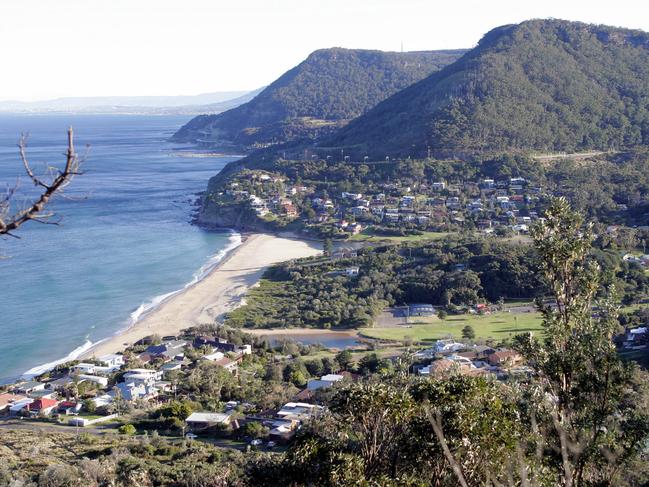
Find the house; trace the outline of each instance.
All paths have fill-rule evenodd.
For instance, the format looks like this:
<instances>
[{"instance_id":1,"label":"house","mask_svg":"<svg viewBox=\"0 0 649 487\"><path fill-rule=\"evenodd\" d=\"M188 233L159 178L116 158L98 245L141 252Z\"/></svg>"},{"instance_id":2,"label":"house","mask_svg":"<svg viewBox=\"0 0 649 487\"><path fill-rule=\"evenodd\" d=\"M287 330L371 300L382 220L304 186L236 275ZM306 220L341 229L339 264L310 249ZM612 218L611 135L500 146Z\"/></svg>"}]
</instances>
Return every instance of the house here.
<instances>
[{"instance_id":1,"label":"house","mask_svg":"<svg viewBox=\"0 0 649 487\"><path fill-rule=\"evenodd\" d=\"M358 206L351 208L351 214L357 217L362 216L370 210L366 207L362 206Z\"/></svg>"},{"instance_id":2,"label":"house","mask_svg":"<svg viewBox=\"0 0 649 487\"><path fill-rule=\"evenodd\" d=\"M453 352L467 348L466 345L456 342L451 339L443 339L441 340L437 340L434 348L437 353Z\"/></svg>"},{"instance_id":3,"label":"house","mask_svg":"<svg viewBox=\"0 0 649 487\"><path fill-rule=\"evenodd\" d=\"M152 345L147 348L144 353L149 355L155 358L160 357L167 361L184 358L184 349L187 344L187 342L183 340L174 340L172 341L166 342L159 345Z\"/></svg>"},{"instance_id":4,"label":"house","mask_svg":"<svg viewBox=\"0 0 649 487\"><path fill-rule=\"evenodd\" d=\"M224 413L204 412L193 412L185 421L187 427L192 431L200 431L209 429L215 427L226 427L231 426L236 429L238 427L238 423L236 419L233 420L233 413L231 412Z\"/></svg>"},{"instance_id":5,"label":"house","mask_svg":"<svg viewBox=\"0 0 649 487\"><path fill-rule=\"evenodd\" d=\"M124 400L130 401L151 399L157 396L159 391L155 388L154 384L138 383L130 381L131 382L124 382L116 384L115 389L115 393L119 392L119 393Z\"/></svg>"},{"instance_id":6,"label":"house","mask_svg":"<svg viewBox=\"0 0 649 487\"><path fill-rule=\"evenodd\" d=\"M323 408L320 406L307 403L295 402L288 402L277 412L277 416L282 419L288 419L305 420L319 413Z\"/></svg>"},{"instance_id":7,"label":"house","mask_svg":"<svg viewBox=\"0 0 649 487\"><path fill-rule=\"evenodd\" d=\"M109 378L92 375L86 374L81 374L77 377L86 381L90 382L95 383L102 387L107 387L108 385L108 379Z\"/></svg>"},{"instance_id":8,"label":"house","mask_svg":"<svg viewBox=\"0 0 649 487\"><path fill-rule=\"evenodd\" d=\"M512 230L516 232L523 233L528 233L529 231L529 226L525 224L518 224L512 226Z\"/></svg>"},{"instance_id":9,"label":"house","mask_svg":"<svg viewBox=\"0 0 649 487\"><path fill-rule=\"evenodd\" d=\"M44 383L33 381L28 381L17 385L14 390L19 393L28 394L34 391L39 390L43 390L46 384Z\"/></svg>"},{"instance_id":10,"label":"house","mask_svg":"<svg viewBox=\"0 0 649 487\"><path fill-rule=\"evenodd\" d=\"M352 266L354 267L350 267L345 270L345 274L349 277L353 277L358 275L359 273L359 267L357 266Z\"/></svg>"},{"instance_id":11,"label":"house","mask_svg":"<svg viewBox=\"0 0 649 487\"><path fill-rule=\"evenodd\" d=\"M335 383L340 381L344 379L344 375L332 374L328 374L323 376L319 379L313 379L309 380L307 386L307 390L314 391L319 389L331 387Z\"/></svg>"},{"instance_id":12,"label":"house","mask_svg":"<svg viewBox=\"0 0 649 487\"><path fill-rule=\"evenodd\" d=\"M433 182L432 185L432 190L436 192L443 191L446 187L446 183L444 182Z\"/></svg>"},{"instance_id":13,"label":"house","mask_svg":"<svg viewBox=\"0 0 649 487\"><path fill-rule=\"evenodd\" d=\"M423 303L417 303L408 305L408 312L409 316L415 316L428 317L435 316L436 312L434 308L431 304Z\"/></svg>"},{"instance_id":14,"label":"house","mask_svg":"<svg viewBox=\"0 0 649 487\"><path fill-rule=\"evenodd\" d=\"M15 415L19 413L23 410L30 404L35 401L33 400L35 399L27 398L26 399L18 400L9 406L9 414L11 415Z\"/></svg>"},{"instance_id":15,"label":"house","mask_svg":"<svg viewBox=\"0 0 649 487\"><path fill-rule=\"evenodd\" d=\"M271 428L269 432L269 438L274 441L281 443L284 443L290 441L296 433L300 423L296 420L276 420L271 424Z\"/></svg>"},{"instance_id":16,"label":"house","mask_svg":"<svg viewBox=\"0 0 649 487\"><path fill-rule=\"evenodd\" d=\"M11 406L18 402L23 401L28 398L24 396L10 393L2 393L0 396L0 413L7 412Z\"/></svg>"},{"instance_id":17,"label":"house","mask_svg":"<svg viewBox=\"0 0 649 487\"><path fill-rule=\"evenodd\" d=\"M202 359L205 360L213 362L214 361L222 359L225 357L224 353L219 351L215 351L215 352L203 356Z\"/></svg>"},{"instance_id":18,"label":"house","mask_svg":"<svg viewBox=\"0 0 649 487\"><path fill-rule=\"evenodd\" d=\"M95 364L87 363L81 363L74 365L70 368L72 372L74 372L82 374L94 374L97 366Z\"/></svg>"},{"instance_id":19,"label":"house","mask_svg":"<svg viewBox=\"0 0 649 487\"><path fill-rule=\"evenodd\" d=\"M45 389L41 390L36 390L28 394L29 397L33 399L47 398L48 399L56 399L57 397L57 392L53 390L49 389Z\"/></svg>"},{"instance_id":20,"label":"house","mask_svg":"<svg viewBox=\"0 0 649 487\"><path fill-rule=\"evenodd\" d=\"M298 212L296 207L290 202L285 202L287 203L282 203L281 207L286 216L291 217L296 217L298 216Z\"/></svg>"},{"instance_id":21,"label":"house","mask_svg":"<svg viewBox=\"0 0 649 487\"><path fill-rule=\"evenodd\" d=\"M158 371L151 369L131 369L127 371L123 378L125 382L132 382L146 384L152 384L156 381L161 379L162 373Z\"/></svg>"},{"instance_id":22,"label":"house","mask_svg":"<svg viewBox=\"0 0 649 487\"><path fill-rule=\"evenodd\" d=\"M341 192L341 198L344 199L359 200L363 198L363 195L360 193Z\"/></svg>"},{"instance_id":23,"label":"house","mask_svg":"<svg viewBox=\"0 0 649 487\"><path fill-rule=\"evenodd\" d=\"M486 345L477 345L473 347L473 349L478 357L476 358L484 358L493 353L496 351L495 349Z\"/></svg>"},{"instance_id":24,"label":"house","mask_svg":"<svg viewBox=\"0 0 649 487\"><path fill-rule=\"evenodd\" d=\"M230 358L224 357L219 359L212 361L217 365L222 367L232 374L236 374L238 370L238 365L237 361L229 359Z\"/></svg>"},{"instance_id":25,"label":"house","mask_svg":"<svg viewBox=\"0 0 649 487\"><path fill-rule=\"evenodd\" d=\"M193 346L195 348L199 348L203 346L210 346L219 351L224 352L233 352L236 350L236 346L219 337L211 336L199 336L194 339Z\"/></svg>"},{"instance_id":26,"label":"house","mask_svg":"<svg viewBox=\"0 0 649 487\"><path fill-rule=\"evenodd\" d=\"M173 371L181 370L183 363L182 361L173 361L163 365L160 369L161 372L166 373Z\"/></svg>"},{"instance_id":27,"label":"house","mask_svg":"<svg viewBox=\"0 0 649 487\"><path fill-rule=\"evenodd\" d=\"M114 401L114 395L108 394L104 394L91 399L93 403L97 408L106 406L110 404Z\"/></svg>"},{"instance_id":28,"label":"house","mask_svg":"<svg viewBox=\"0 0 649 487\"><path fill-rule=\"evenodd\" d=\"M423 367L418 370L418 375L429 376L438 376L443 374L448 373L456 367L456 365L453 361L446 359L441 359L433 362L427 366Z\"/></svg>"},{"instance_id":29,"label":"house","mask_svg":"<svg viewBox=\"0 0 649 487\"><path fill-rule=\"evenodd\" d=\"M125 364L123 355L119 354L107 354L99 357L98 360L104 364L105 366L116 370Z\"/></svg>"},{"instance_id":30,"label":"house","mask_svg":"<svg viewBox=\"0 0 649 487\"><path fill-rule=\"evenodd\" d=\"M510 366L515 365L521 362L523 358L519 353L514 351L505 349L501 349L487 356L487 361L490 365L495 366Z\"/></svg>"},{"instance_id":31,"label":"house","mask_svg":"<svg viewBox=\"0 0 649 487\"><path fill-rule=\"evenodd\" d=\"M59 401L54 399L40 398L42 399L37 399L30 403L25 406L24 410L35 416L49 416L53 410L57 407Z\"/></svg>"},{"instance_id":32,"label":"house","mask_svg":"<svg viewBox=\"0 0 649 487\"><path fill-rule=\"evenodd\" d=\"M67 375L60 378L50 381L46 384L46 388L52 390L62 390L68 385L76 381L79 383L84 381L76 377L72 377Z\"/></svg>"},{"instance_id":33,"label":"house","mask_svg":"<svg viewBox=\"0 0 649 487\"><path fill-rule=\"evenodd\" d=\"M313 392L307 388L305 388L305 389L296 394L292 399L296 402L304 402L309 401L313 399Z\"/></svg>"},{"instance_id":34,"label":"house","mask_svg":"<svg viewBox=\"0 0 649 487\"><path fill-rule=\"evenodd\" d=\"M83 406L82 402L66 401L61 401L57 406L57 412L67 415L76 414L80 412Z\"/></svg>"},{"instance_id":35,"label":"house","mask_svg":"<svg viewBox=\"0 0 649 487\"><path fill-rule=\"evenodd\" d=\"M495 187L495 183L494 179L483 179L481 186L484 189L492 189Z\"/></svg>"}]
</instances>

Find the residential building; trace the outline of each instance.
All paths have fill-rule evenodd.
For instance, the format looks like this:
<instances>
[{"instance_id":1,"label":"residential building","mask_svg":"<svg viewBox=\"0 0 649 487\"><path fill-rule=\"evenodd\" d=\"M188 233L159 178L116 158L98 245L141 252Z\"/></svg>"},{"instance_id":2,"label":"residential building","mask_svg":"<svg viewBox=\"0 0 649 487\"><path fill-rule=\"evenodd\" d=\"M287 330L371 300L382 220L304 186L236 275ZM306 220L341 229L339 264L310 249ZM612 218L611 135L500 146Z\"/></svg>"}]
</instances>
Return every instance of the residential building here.
<instances>
[{"instance_id":1,"label":"residential building","mask_svg":"<svg viewBox=\"0 0 649 487\"><path fill-rule=\"evenodd\" d=\"M461 350L467 348L466 345L455 341L451 339L444 339L440 340L437 340L434 348L437 353L453 352Z\"/></svg>"},{"instance_id":2,"label":"residential building","mask_svg":"<svg viewBox=\"0 0 649 487\"><path fill-rule=\"evenodd\" d=\"M2 393L0 396L0 413L7 412L11 406L18 402L23 401L28 398L24 396L10 393Z\"/></svg>"},{"instance_id":3,"label":"residential building","mask_svg":"<svg viewBox=\"0 0 649 487\"><path fill-rule=\"evenodd\" d=\"M340 381L344 379L344 375L332 374L328 374L323 376L319 379L312 379L308 381L307 386L307 390L314 391L319 389L331 387L335 383Z\"/></svg>"},{"instance_id":4,"label":"residential building","mask_svg":"<svg viewBox=\"0 0 649 487\"><path fill-rule=\"evenodd\" d=\"M416 303L408 305L408 315L411 316L429 317L434 316L436 312L434 307L430 304L424 303Z\"/></svg>"},{"instance_id":5,"label":"residential building","mask_svg":"<svg viewBox=\"0 0 649 487\"><path fill-rule=\"evenodd\" d=\"M26 405L24 410L35 416L49 416L53 410L57 407L59 401L54 399L40 398L42 399L37 399L30 403Z\"/></svg>"},{"instance_id":6,"label":"residential building","mask_svg":"<svg viewBox=\"0 0 649 487\"><path fill-rule=\"evenodd\" d=\"M323 408L320 406L307 403L295 402L288 402L277 413L278 418L287 419L305 420L319 413Z\"/></svg>"},{"instance_id":7,"label":"residential building","mask_svg":"<svg viewBox=\"0 0 649 487\"><path fill-rule=\"evenodd\" d=\"M233 417L233 413L231 412L222 413L210 412L193 412L185 421L185 422L190 430L195 432L207 430L214 427L227 427L232 426L234 429L238 428L238 422Z\"/></svg>"},{"instance_id":8,"label":"residential building","mask_svg":"<svg viewBox=\"0 0 649 487\"><path fill-rule=\"evenodd\" d=\"M15 392L26 394L30 393L37 390L43 390L46 384L44 383L33 381L28 381L19 384L14 388Z\"/></svg>"},{"instance_id":9,"label":"residential building","mask_svg":"<svg viewBox=\"0 0 649 487\"><path fill-rule=\"evenodd\" d=\"M98 360L103 363L107 367L112 368L116 370L123 366L125 363L123 355L119 354L107 354L99 357Z\"/></svg>"}]
</instances>

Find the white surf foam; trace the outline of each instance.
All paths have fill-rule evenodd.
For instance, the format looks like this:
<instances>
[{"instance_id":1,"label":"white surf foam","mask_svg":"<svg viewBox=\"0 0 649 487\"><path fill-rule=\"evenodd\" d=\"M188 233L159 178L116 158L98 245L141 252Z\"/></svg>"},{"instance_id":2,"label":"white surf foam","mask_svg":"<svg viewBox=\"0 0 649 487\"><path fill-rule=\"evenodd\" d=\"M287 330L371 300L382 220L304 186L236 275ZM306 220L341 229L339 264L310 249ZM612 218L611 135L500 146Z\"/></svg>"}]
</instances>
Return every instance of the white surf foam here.
<instances>
[{"instance_id":1,"label":"white surf foam","mask_svg":"<svg viewBox=\"0 0 649 487\"><path fill-rule=\"evenodd\" d=\"M199 282L207 276L228 254L242 244L242 238L240 234L235 232L231 232L228 244L222 249L208 259L194 274L191 280L180 289L164 294L155 297L149 301L140 305L137 309L130 314L127 326L114 334L118 335L134 325L147 314L157 308L166 300L175 295L180 293ZM94 343L88 340L82 345L76 348L65 357L32 368L22 374L22 378L27 379L35 377L51 370L59 364L74 360L90 349L94 346L106 340L107 338Z\"/></svg>"},{"instance_id":2,"label":"white surf foam","mask_svg":"<svg viewBox=\"0 0 649 487\"><path fill-rule=\"evenodd\" d=\"M23 373L21 377L24 379L30 379L45 373L53 369L59 364L74 360L88 350L93 346L93 342L86 339L84 344L76 348L66 356L60 359L34 367Z\"/></svg>"},{"instance_id":3,"label":"white surf foam","mask_svg":"<svg viewBox=\"0 0 649 487\"><path fill-rule=\"evenodd\" d=\"M182 292L201 281L232 251L242 244L242 239L241 235L235 232L231 232L228 244L222 249L208 259L194 274L191 280L181 288L171 292L154 297L153 299L140 305L136 310L131 313L127 327L114 333L118 335L134 325L146 315L157 308L169 298Z\"/></svg>"}]
</instances>

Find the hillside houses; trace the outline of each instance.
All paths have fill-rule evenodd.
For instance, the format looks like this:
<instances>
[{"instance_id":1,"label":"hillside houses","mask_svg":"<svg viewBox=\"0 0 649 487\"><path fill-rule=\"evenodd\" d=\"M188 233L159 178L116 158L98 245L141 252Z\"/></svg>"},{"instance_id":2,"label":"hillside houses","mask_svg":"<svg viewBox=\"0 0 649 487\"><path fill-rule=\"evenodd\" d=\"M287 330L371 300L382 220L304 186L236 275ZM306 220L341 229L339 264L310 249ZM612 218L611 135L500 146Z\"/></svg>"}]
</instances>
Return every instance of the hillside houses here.
<instances>
[{"instance_id":1,"label":"hillside houses","mask_svg":"<svg viewBox=\"0 0 649 487\"><path fill-rule=\"evenodd\" d=\"M540 188L531 186L525 178L494 179L484 178L452 184L446 181L435 181L414 186L402 186L398 183L380 183L366 187L363 192L351 191L333 192L323 189L326 185L307 186L300 184L287 184L291 181L285 176L263 171L248 171L239 174L222 195L225 199L249 206L261 218L268 221L276 220L287 222L298 220L303 224L303 230L309 233L317 232L341 237L357 234L369 225L397 229L441 231L456 227L469 227L485 233L493 233L498 229L521 234L528 233L530 224L537 219L542 199L546 197Z\"/></svg>"},{"instance_id":2,"label":"hillside houses","mask_svg":"<svg viewBox=\"0 0 649 487\"><path fill-rule=\"evenodd\" d=\"M419 364L414 367L415 372L422 376L431 376L439 378L447 376L451 374L476 375L490 374L497 378L505 377L511 374L527 370L523 365L523 358L518 352L504 348L495 349L488 346L479 345L469 346L450 339L446 340L438 340L433 348L422 350L415 354L415 358Z\"/></svg>"}]
</instances>

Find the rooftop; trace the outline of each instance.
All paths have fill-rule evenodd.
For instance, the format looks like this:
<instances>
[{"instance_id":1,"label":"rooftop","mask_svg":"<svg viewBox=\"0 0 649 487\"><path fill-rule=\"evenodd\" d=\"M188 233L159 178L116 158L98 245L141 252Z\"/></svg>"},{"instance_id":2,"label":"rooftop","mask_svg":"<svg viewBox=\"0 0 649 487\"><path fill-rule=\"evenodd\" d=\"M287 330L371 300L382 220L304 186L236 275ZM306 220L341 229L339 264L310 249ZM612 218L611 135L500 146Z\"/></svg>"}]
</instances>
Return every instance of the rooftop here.
<instances>
[{"instance_id":1,"label":"rooftop","mask_svg":"<svg viewBox=\"0 0 649 487\"><path fill-rule=\"evenodd\" d=\"M222 423L228 421L232 413L225 413L203 412L195 412L190 415L186 420L187 423Z\"/></svg>"}]
</instances>

